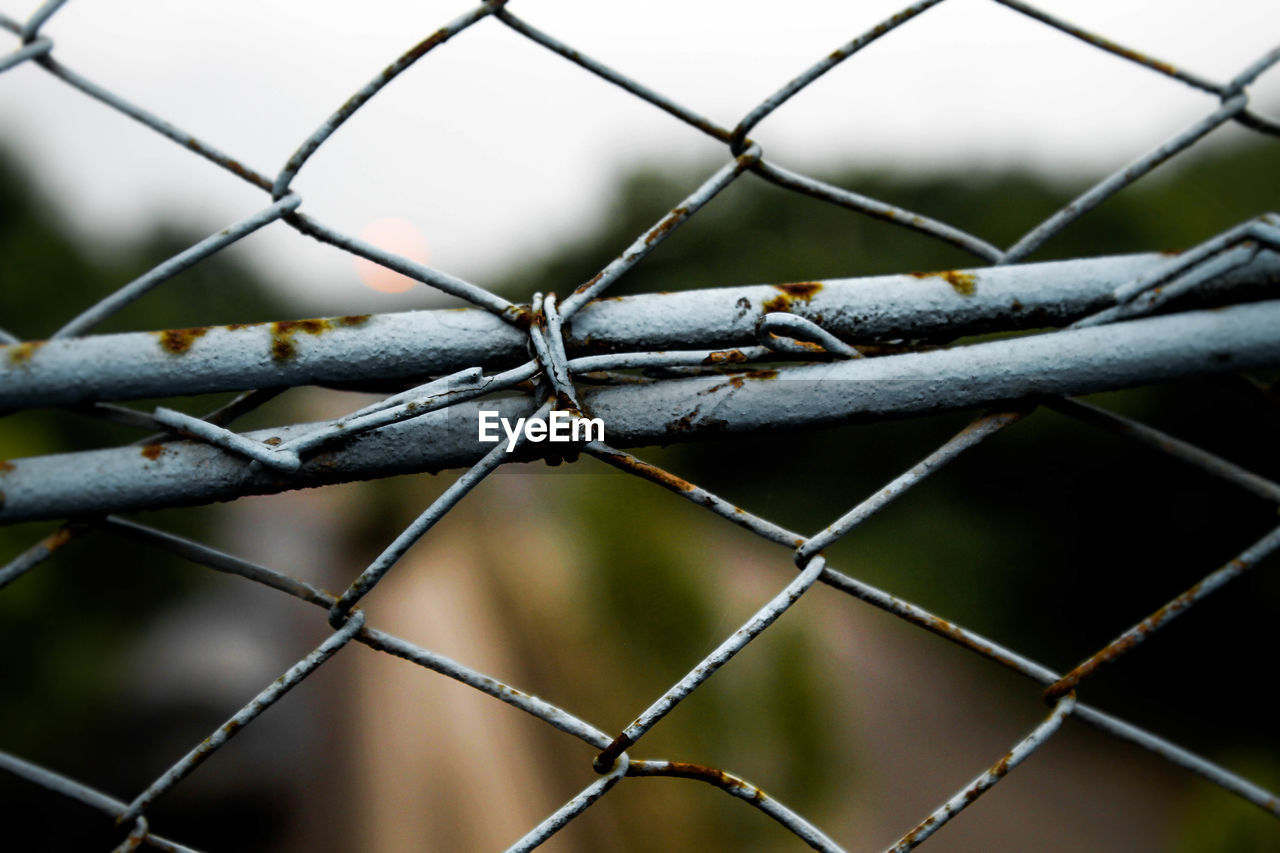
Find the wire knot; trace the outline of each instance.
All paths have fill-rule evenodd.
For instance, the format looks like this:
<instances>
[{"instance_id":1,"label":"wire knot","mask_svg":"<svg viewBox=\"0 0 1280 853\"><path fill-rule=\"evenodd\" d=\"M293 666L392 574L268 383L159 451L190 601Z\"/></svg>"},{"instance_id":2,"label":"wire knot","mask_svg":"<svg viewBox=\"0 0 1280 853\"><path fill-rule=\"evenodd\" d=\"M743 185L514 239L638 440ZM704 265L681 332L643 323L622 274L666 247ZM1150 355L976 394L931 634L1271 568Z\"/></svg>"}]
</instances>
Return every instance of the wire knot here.
<instances>
[{"instance_id":1,"label":"wire knot","mask_svg":"<svg viewBox=\"0 0 1280 853\"><path fill-rule=\"evenodd\" d=\"M583 412L568 368L568 360L563 337L563 320L558 308L555 293L535 293L531 304L532 318L529 327L529 335L533 358L538 362L555 398L555 408L568 411L577 416L582 416Z\"/></svg>"},{"instance_id":2,"label":"wire knot","mask_svg":"<svg viewBox=\"0 0 1280 853\"><path fill-rule=\"evenodd\" d=\"M528 330L532 355L539 366L550 389L554 410L567 412L575 418L585 418L568 365L568 359L564 343L563 319L554 293L535 293L530 306L532 315ZM543 460L553 467L564 461L576 461L577 447L557 449L550 445Z\"/></svg>"}]
</instances>

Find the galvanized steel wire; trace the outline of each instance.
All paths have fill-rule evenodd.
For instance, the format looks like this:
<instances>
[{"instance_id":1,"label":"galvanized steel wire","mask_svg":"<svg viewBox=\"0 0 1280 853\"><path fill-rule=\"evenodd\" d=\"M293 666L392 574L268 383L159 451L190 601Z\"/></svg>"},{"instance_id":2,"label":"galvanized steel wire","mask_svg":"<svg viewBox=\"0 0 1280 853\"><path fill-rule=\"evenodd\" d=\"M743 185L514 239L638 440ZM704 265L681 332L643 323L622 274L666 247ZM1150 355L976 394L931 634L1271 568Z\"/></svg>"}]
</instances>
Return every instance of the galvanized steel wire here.
<instances>
[{"instance_id":1,"label":"galvanized steel wire","mask_svg":"<svg viewBox=\"0 0 1280 853\"><path fill-rule=\"evenodd\" d=\"M1078 698L1093 673L1280 548L1280 527L1065 674L829 566L822 552L958 456L1030 415L1039 404L1154 448L1272 503L1280 503L1280 485L1179 439L1066 397L1190 374L1280 365L1280 302L1264 301L1280 276L1280 219L1266 213L1176 257L1148 256L1020 266L1023 260L1091 210L1228 122L1280 137L1280 123L1252 109L1248 86L1280 60L1280 48L1244 63L1234 80L1216 82L1145 55L1019 1L993 2L1218 100L1207 114L1103 180L1003 249L954 226L791 170L767 158L749 134L816 79L943 1L915 2L802 71L729 128L582 53L513 14L506 0L483 1L395 59L326 119L275 174L253 168L61 65L46 29L64 3L50 0L23 22L0 18L18 43L0 57L0 72L28 62L267 193L264 205L72 316L45 345L0 331L0 408L91 404L99 413L164 433L142 441L155 455L109 450L6 463L0 521L75 516L71 522L0 568L0 589L16 581L76 536L113 533L324 608L332 633L127 803L2 751L0 768L107 813L122 826L120 849L188 850L150 831L146 809L296 685L353 640L467 685L588 744L598 778L509 849L532 850L627 778L666 777L707 783L762 811L817 851L845 849L809 821L728 770L634 755L661 719L778 619L817 582L827 585L996 662L1038 684L1052 710L1024 739L888 849L912 850L1074 719L1142 747L1279 817L1278 797L1241 776ZM456 426L475 423L476 398L520 387L524 396L487 402L514 415L564 410L605 416L613 442L592 441L577 448L612 467L660 486L791 552L798 574L778 582L779 592L617 734L482 672L374 628L358 605L414 544L509 456L501 444L485 453ZM398 75L474 26L502 25L727 146L725 163L592 278L561 300L535 293L526 305L329 228L309 214L292 181L325 142ZM276 220L354 255L379 263L475 307L444 330L408 329L404 373L433 379L333 422L240 435L227 426L290 384L384 378L392 360L357 357L362 349L395 340L396 316L315 321L335 334L305 343L264 330L181 330L151 335L84 337L103 320L180 272ZM804 292L769 287L594 301L728 186L746 175L934 238L971 254L985 269L939 275L939 297L904 294L895 277ZM749 431L769 427L787 398L813 425L1003 402L916 465L811 536L788 530L613 445L671 441L711 430ZM337 596L277 571L115 514L143 508L194 503L342 480L461 465L468 469ZM1061 331L971 346L882 354L875 347L885 340L1022 328L1006 308L1010 299ZM111 405L111 400L233 389L248 392L234 403L201 419L163 408L149 415ZM610 387L608 372L663 367L670 377ZM865 379L855 399L834 399L822 383ZM579 344L591 334L614 343L613 353L586 355ZM687 401L708 393L724 404L712 420ZM775 365L751 382L715 368L750 369L753 362ZM86 471L110 489L88 498L81 484ZM148 463L165 453L171 482L161 483ZM303 359L263 358L271 345ZM1102 363L1097 353L1117 348L1129 355ZM589 372L599 380L586 390L574 380ZM902 390L909 377L935 381ZM338 366L315 366L325 352ZM410 322L433 323L428 311Z\"/></svg>"}]
</instances>

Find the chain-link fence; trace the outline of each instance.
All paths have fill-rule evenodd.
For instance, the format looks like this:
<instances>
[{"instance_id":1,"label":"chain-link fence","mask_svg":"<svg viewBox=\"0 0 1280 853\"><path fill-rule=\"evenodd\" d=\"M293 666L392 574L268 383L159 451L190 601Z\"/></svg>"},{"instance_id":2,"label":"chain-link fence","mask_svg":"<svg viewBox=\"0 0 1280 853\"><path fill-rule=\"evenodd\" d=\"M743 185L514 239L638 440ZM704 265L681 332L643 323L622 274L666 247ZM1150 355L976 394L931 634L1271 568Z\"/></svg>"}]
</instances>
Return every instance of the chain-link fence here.
<instances>
[{"instance_id":1,"label":"chain-link fence","mask_svg":"<svg viewBox=\"0 0 1280 853\"><path fill-rule=\"evenodd\" d=\"M23 23L0 17L15 40L0 60L0 71L28 62L263 191L268 204L72 315L47 341L24 341L0 330L0 410L66 406L157 433L132 445L0 462L0 520L73 519L0 569L0 588L11 585L72 539L111 532L312 603L326 612L332 634L139 792L120 800L8 752L0 752L0 768L103 811L129 833L119 848L190 849L150 831L148 809L298 683L354 640L467 685L592 746L597 778L509 849L532 850L628 777L674 776L715 786L774 819L816 850L842 850L857 839L835 839L757 787L721 768L641 756L646 733L816 585L825 584L990 659L1038 684L1050 709L1040 724L889 849L913 849L998 782L1072 719L1137 745L1280 817L1280 800L1246 778L1079 698L1090 676L1280 547L1278 527L1069 671L1061 673L829 565L824 551L950 461L1043 406L1165 453L1272 504L1280 502L1280 485L1184 441L1070 397L1176 378L1280 366L1280 302L1266 301L1280 276L1280 219L1267 213L1177 255L1137 255L1027 265L1025 259L1099 205L1228 122L1277 137L1280 123L1254 110L1248 87L1280 59L1280 49L1243 61L1234 80L1211 81L1014 0L995 3L1215 99L1203 117L1106 178L1003 249L950 224L791 170L769 159L749 134L804 88L881 37L910 38L911 23L942 0L916 2L802 71L729 128L645 86L529 24L499 0L479 4L396 58L322 123L275 175L259 171L64 66L45 27L64 3L50 0ZM309 214L291 182L319 148L396 76L475 27L504 26L725 145L726 163L594 276L564 298L536 293L524 304L332 229ZM359 604L410 549L481 481L508 461L575 459L581 452L662 487L790 552L798 574L621 731L605 731L565 708L374 627ZM970 253L981 266L973 270L606 298L607 290L736 180L759 180L916 232ZM983 406L995 407L899 477L812 535L789 530L620 449L785 427L811 427ZM172 277L278 219L297 231L466 301L473 308L91 336L96 325ZM339 594L118 514L447 467L467 470ZM382 386L399 382L413 386L338 419L238 434L229 425L292 385ZM482 411L509 421L600 419L608 441L590 433L557 449L529 428L489 445L477 439ZM233 402L200 419L163 407L148 414L116 402L216 391L243 392Z\"/></svg>"}]
</instances>

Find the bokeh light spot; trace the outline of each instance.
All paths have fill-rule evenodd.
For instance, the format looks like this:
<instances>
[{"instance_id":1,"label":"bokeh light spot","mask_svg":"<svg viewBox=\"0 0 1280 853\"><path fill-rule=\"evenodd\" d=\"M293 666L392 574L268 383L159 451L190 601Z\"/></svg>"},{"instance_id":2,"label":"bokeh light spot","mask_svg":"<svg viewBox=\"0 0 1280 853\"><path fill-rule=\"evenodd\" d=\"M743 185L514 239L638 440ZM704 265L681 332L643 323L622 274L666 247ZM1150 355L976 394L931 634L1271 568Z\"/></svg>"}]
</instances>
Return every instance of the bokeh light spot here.
<instances>
[{"instance_id":1,"label":"bokeh light spot","mask_svg":"<svg viewBox=\"0 0 1280 853\"><path fill-rule=\"evenodd\" d=\"M409 220L398 218L383 218L371 222L362 229L359 235L360 239L377 247L425 265L429 255L426 239L421 230ZM420 284L414 279L361 257L355 257L354 264L356 273L363 284L370 289L387 293L405 292Z\"/></svg>"}]
</instances>

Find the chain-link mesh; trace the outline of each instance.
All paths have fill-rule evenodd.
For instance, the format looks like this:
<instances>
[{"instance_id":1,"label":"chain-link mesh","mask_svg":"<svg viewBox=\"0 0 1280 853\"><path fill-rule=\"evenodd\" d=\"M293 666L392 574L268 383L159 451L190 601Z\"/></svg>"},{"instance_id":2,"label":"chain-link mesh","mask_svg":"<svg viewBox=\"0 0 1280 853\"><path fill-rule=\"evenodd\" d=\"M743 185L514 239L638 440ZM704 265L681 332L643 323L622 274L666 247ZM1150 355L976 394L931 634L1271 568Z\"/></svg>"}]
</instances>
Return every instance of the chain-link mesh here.
<instances>
[{"instance_id":1,"label":"chain-link mesh","mask_svg":"<svg viewBox=\"0 0 1280 853\"><path fill-rule=\"evenodd\" d=\"M128 835L119 848L189 849L149 831L148 809L259 715L353 640L470 686L594 747L598 778L509 849L532 850L628 777L665 776L705 782L764 812L816 850L842 850L842 844L755 786L722 769L636 755L650 729L820 582L990 659L1040 685L1050 710L1042 723L889 849L900 852L919 845L1074 719L1140 746L1279 817L1280 800L1242 776L1076 698L1090 676L1280 547L1278 527L1070 671L1061 673L828 565L823 551L950 461L1043 406L1165 452L1270 503L1280 502L1280 484L1140 423L1067 397L1172 377L1280 365L1280 304L1257 300L1277 278L1280 220L1265 214L1181 254L1024 266L1024 259L1094 208L1229 121L1277 137L1280 123L1251 109L1248 86L1280 59L1280 48L1245 63L1230 82L1212 81L1135 51L1016 0L995 1L1046 26L1217 99L1206 115L1086 191L1003 250L957 227L785 168L768 159L748 134L804 88L875 41L903 29L942 0L919 1L836 49L762 101L733 128L719 124L574 49L516 16L503 0L482 3L409 49L330 115L273 176L253 168L61 65L43 27L64 3L49 0L24 23L0 19L18 43L0 59L0 71L28 62L264 191L264 208L201 241L72 317L48 341L24 342L2 330L0 408L90 404L101 415L160 432L131 449L5 461L0 469L0 521L75 517L0 570L0 587L8 586L73 538L107 529L203 565L269 586L325 610L332 632L327 639L127 802L5 752L0 768L113 816ZM798 572L743 625L618 733L606 732L566 709L372 626L357 605L434 525L502 463L536 455L531 447L483 446L475 441L477 405L524 417L559 411L602 418L615 445L637 445L773 426L834 423L994 403L1000 404L866 500L810 536L788 530L598 439L572 448L666 489L790 552ZM504 26L724 144L728 161L596 275L562 300L535 293L527 305L334 230L307 214L291 182L324 142L397 75L475 26ZM746 175L922 234L961 249L989 268L934 274L938 290L909 290L895 277L847 286L835 282L594 301L729 185ZM477 308L436 327L429 311L414 320L365 316L105 337L81 337L109 316L182 271L278 219L300 232L459 298ZM468 469L336 597L304 581L112 513L458 465ZM424 376L432 380L333 421L238 435L226 427L289 385ZM160 407L151 416L112 405L112 400L231 389L246 393L202 419ZM948 329L956 333L1052 327L1040 334L911 352L875 344ZM659 377L635 382L635 369L660 370Z\"/></svg>"}]
</instances>

